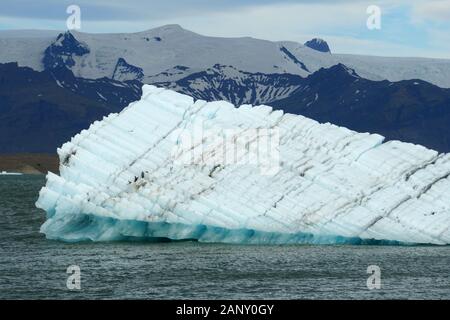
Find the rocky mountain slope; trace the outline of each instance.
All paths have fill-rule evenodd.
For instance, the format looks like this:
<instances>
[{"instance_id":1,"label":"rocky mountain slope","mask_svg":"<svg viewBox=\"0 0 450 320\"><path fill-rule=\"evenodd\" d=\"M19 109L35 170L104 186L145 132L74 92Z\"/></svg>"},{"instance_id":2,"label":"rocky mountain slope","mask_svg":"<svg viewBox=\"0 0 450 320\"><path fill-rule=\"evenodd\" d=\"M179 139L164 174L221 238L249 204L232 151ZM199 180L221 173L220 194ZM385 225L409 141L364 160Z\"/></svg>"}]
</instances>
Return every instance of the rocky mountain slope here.
<instances>
[{"instance_id":1,"label":"rocky mountain slope","mask_svg":"<svg viewBox=\"0 0 450 320\"><path fill-rule=\"evenodd\" d=\"M140 95L140 84L136 82L119 82L108 79L93 80L77 78L68 70L64 68L48 71L38 72L29 68L19 67L16 63L0 64L0 153L38 152L54 153L57 147L80 130L88 127L93 121L98 120L112 112L120 111L130 102Z\"/></svg>"},{"instance_id":2,"label":"rocky mountain slope","mask_svg":"<svg viewBox=\"0 0 450 320\"><path fill-rule=\"evenodd\" d=\"M441 87L450 86L450 61L433 59L369 57L331 54L327 42L316 38L304 45L293 42L274 42L249 38L228 38L206 37L186 30L176 25L169 25L138 33L128 34L89 34L76 32L54 33L34 31L0 32L0 61L16 61L0 65L0 117L1 123L0 152L54 152L63 141L93 121L100 119L109 112L121 110L138 97L143 83L153 84L208 101L225 100L235 104L267 104L297 114L302 114L323 122L330 122L356 130L380 133L387 137L420 144L444 152L450 151L450 135L448 131L450 103L449 90Z\"/></svg>"}]
</instances>

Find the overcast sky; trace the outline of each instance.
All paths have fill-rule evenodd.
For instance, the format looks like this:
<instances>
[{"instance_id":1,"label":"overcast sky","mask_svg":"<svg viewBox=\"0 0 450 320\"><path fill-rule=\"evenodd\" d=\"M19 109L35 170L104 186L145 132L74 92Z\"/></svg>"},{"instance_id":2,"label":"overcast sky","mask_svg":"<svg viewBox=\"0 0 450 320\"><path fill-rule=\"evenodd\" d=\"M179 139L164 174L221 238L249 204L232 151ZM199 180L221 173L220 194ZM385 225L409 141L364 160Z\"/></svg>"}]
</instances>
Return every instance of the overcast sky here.
<instances>
[{"instance_id":1,"label":"overcast sky","mask_svg":"<svg viewBox=\"0 0 450 320\"><path fill-rule=\"evenodd\" d=\"M0 0L0 29L50 29L65 30L67 17L66 8L73 3L81 8L82 32L132 32L145 30L166 24L179 24L184 28L204 35L233 37L240 36L248 36L271 40L289 40L303 42L314 37L321 37L328 42L333 52L391 56L417 56L450 58L450 0L386 0L376 1L354 0L280 0L134 0L124 1L102 0ZM380 30L369 30L366 25L367 16L366 10L369 5L378 5L382 10Z\"/></svg>"}]
</instances>

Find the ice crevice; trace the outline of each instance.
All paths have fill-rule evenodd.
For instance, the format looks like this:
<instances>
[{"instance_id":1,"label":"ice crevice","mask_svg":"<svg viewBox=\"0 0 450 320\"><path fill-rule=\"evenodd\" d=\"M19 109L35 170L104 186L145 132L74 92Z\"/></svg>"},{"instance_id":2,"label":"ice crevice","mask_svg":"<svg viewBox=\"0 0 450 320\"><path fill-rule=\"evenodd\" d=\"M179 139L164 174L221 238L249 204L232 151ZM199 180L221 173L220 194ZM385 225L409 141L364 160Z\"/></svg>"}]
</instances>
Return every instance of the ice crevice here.
<instances>
[{"instance_id":1,"label":"ice crevice","mask_svg":"<svg viewBox=\"0 0 450 320\"><path fill-rule=\"evenodd\" d=\"M48 238L69 241L155 240L160 239L182 240L189 239L208 242L255 243L363 243L392 244L405 243L450 244L450 155L437 153L422 146L396 141L383 142L384 138L378 134L359 133L327 123L321 124L305 117L272 110L269 106L242 106L237 108L224 101L206 102L168 90L145 85L141 100L133 103L118 114L111 114L75 136L58 150L60 161L60 176L48 173L46 186L41 190L37 206L47 212L47 220L40 229ZM229 129L236 130L258 129L279 130L279 141L276 149L279 154L279 170L265 175L257 163L221 163L183 162L194 152L194 159L211 159L228 145L217 138ZM246 143L236 145L239 160L251 158L251 147L264 133L254 132ZM214 133L193 141L191 146L181 149L183 135L195 132L199 126ZM203 147L208 151L200 156L196 152Z\"/></svg>"}]
</instances>

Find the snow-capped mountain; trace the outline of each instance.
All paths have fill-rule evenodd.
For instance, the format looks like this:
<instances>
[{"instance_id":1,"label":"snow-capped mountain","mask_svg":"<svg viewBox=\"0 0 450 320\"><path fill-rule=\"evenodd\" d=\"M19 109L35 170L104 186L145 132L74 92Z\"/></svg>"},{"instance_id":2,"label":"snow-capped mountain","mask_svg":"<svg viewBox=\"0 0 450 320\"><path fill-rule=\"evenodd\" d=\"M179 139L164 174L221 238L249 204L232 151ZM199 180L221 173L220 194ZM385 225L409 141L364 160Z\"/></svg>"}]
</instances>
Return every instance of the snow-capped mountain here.
<instances>
[{"instance_id":1,"label":"snow-capped mountain","mask_svg":"<svg viewBox=\"0 0 450 320\"><path fill-rule=\"evenodd\" d=\"M450 60L407 58L389 58L331 54L325 50L325 42L316 38L305 45L293 42L274 42L250 38L228 38L206 37L183 29L176 25L169 25L142 32L129 34L91 34L76 32L0 31L0 61L15 61L19 65L8 72L18 72L17 78L23 76L19 66L28 66L36 71L49 72L54 82L49 88L63 88L90 101L85 104L94 104L100 102L122 108L139 95L142 83L154 84L209 101L226 100L236 105L245 104L269 104L277 108L283 108L297 114L303 114L320 121L338 124L360 131L376 132L384 135L389 139L400 139L408 142L419 143L442 152L450 151L450 134L447 129L450 110L449 91L425 82L429 81L442 87L450 87ZM26 152L30 147L29 143L22 148L16 136L6 133L0 150L20 150ZM6 83L0 83L3 101L12 101L14 94ZM31 150L36 151L41 145L46 151L57 146L56 141L43 145L33 141ZM15 126L17 130L27 131L26 125L33 113L25 113L23 125ZM0 117L10 117L11 113L0 105ZM69 121L78 122L78 118L66 121L64 128L70 128ZM32 83L38 90L45 89L36 81ZM65 137L74 133L72 129L60 134ZM76 99L64 102L74 108ZM58 108L61 99L53 99L52 103ZM17 146L8 142L17 140ZM32 79L40 77L31 73ZM100 119L105 113L99 112Z\"/></svg>"},{"instance_id":2,"label":"snow-capped mountain","mask_svg":"<svg viewBox=\"0 0 450 320\"><path fill-rule=\"evenodd\" d=\"M450 120L450 89L444 89L420 80L407 80L399 82L373 81L362 78L354 70L339 64L330 68L320 70L304 78L298 75L251 73L242 71L230 66L216 65L204 71L190 73L187 67L177 66L166 72L182 78L173 82L155 82L158 86L172 89L206 101L225 100L237 105L246 104L267 104L294 114L305 115L321 122L329 122L362 132L382 133L388 139L400 139L407 142L418 143L441 152L450 152L450 132L447 127ZM139 97L142 83L137 80L120 81L103 78L94 80L75 77L69 69L61 67L39 72L12 64L0 65L0 96L0 118L4 123L0 140L0 152L52 152L76 130L87 127L93 120L99 120L110 112L120 110ZM85 107L103 105L102 111L91 113L92 117L84 118ZM54 114L64 115L60 121L57 138L53 128L55 124ZM30 123L41 118L38 124L40 134L33 134L30 130ZM43 104L52 106L51 114L37 116L36 112L44 112ZM21 95L25 87L32 88L33 95ZM42 134L52 135L53 139L43 139ZM64 99L64 93L78 98ZM28 109L22 106L28 102ZM81 96L84 102L80 104Z\"/></svg>"},{"instance_id":3,"label":"snow-capped mountain","mask_svg":"<svg viewBox=\"0 0 450 320\"><path fill-rule=\"evenodd\" d=\"M2 49L0 56L0 62L17 62L22 66L28 66L38 71L44 70L45 51L49 46L61 44L66 37L70 46L76 48L71 41L72 37L90 53L80 55L75 53L68 61L70 65L72 60L76 63L69 67L77 77L94 79L104 77L112 78L118 62L121 58L129 65L142 69L144 83L153 83L152 78L178 66L187 67L189 73L203 71L217 64L231 66L239 70L252 73L288 73L302 76L306 76L324 67L329 67L341 63L355 70L360 76L373 80L384 80L397 81L411 79L421 79L443 87L450 88L450 60L417 58L390 58L367 56L333 54L317 51L320 45L327 44L316 39L308 44L314 44L315 49L296 42L275 42L246 37L238 38L224 38L203 36L184 29L177 25L168 25L142 32L126 34L92 34L77 32L62 33L63 40L56 32L52 40L48 32L42 32L42 37L38 37L39 32L24 31L22 36L19 32L0 32L0 45ZM159 77L158 81L177 81L178 77L171 77L170 73L164 78ZM61 55L63 60L67 56L63 51Z\"/></svg>"},{"instance_id":4,"label":"snow-capped mountain","mask_svg":"<svg viewBox=\"0 0 450 320\"><path fill-rule=\"evenodd\" d=\"M406 80L397 82L381 81L374 81L362 78L353 70L341 64L326 69L322 69L301 80L300 86L286 98L270 102L269 105L286 112L304 115L320 122L328 122L360 132L369 132L381 134L389 140L399 140L423 145L441 152L450 152L450 131L448 127L450 120L450 89L441 88L421 80Z\"/></svg>"},{"instance_id":5,"label":"snow-capped mountain","mask_svg":"<svg viewBox=\"0 0 450 320\"><path fill-rule=\"evenodd\" d=\"M438 87L421 80L406 80L398 82L374 81L362 78L353 70L342 64L338 64L329 68L323 68L304 78L298 75L280 74L247 73L228 66L217 65L202 72L194 73L177 81L169 83L154 83L158 86L171 89L205 101L226 100L236 105L245 104L266 104L291 113L307 116L320 122L329 122L361 132L371 132L381 134L389 140L399 140L423 145L441 152L450 152L450 132L447 127L450 122L450 90Z\"/></svg>"},{"instance_id":6,"label":"snow-capped mountain","mask_svg":"<svg viewBox=\"0 0 450 320\"><path fill-rule=\"evenodd\" d=\"M142 98L118 114L112 114L74 137L58 150L60 161L60 177L49 172L46 186L41 190L37 206L47 212L47 220L40 229L48 238L67 241L101 241L156 238L178 240L193 239L205 242L262 243L376 243L383 241L413 243L450 244L450 154L440 154L421 146L395 141L383 143L383 137L375 134L359 133L329 124L320 124L310 119L273 110L266 106L252 107L248 105L237 108L223 101L209 103L153 86L144 86ZM270 162L276 169L269 174L259 171L266 161L247 162L261 152L260 140L269 136L275 148L269 150L278 153L277 161ZM216 156L235 149L231 163ZM182 135L194 137L191 144L183 145ZM245 135L233 135L229 130L246 131ZM199 122L203 131L194 138Z\"/></svg>"},{"instance_id":7,"label":"snow-capped mountain","mask_svg":"<svg viewBox=\"0 0 450 320\"><path fill-rule=\"evenodd\" d=\"M450 59L414 58L405 58L368 56L347 54L332 54L311 49L301 44L293 42L281 42L280 44L287 48L290 52L304 62L310 71L314 72L322 68L328 68L340 63L356 71L362 77L371 80L379 81L388 80L392 82L406 80L420 79L444 88L450 88Z\"/></svg>"},{"instance_id":8,"label":"snow-capped mountain","mask_svg":"<svg viewBox=\"0 0 450 320\"><path fill-rule=\"evenodd\" d=\"M200 72L193 73L185 77L173 82L154 82L155 85L171 89L194 97L197 99L202 99L207 101L222 100L228 101L236 105L248 103L267 103L289 97L294 92L298 89L303 82L303 78L297 75L287 74L275 74L251 73L239 70L231 66L226 66L217 64L212 67Z\"/></svg>"},{"instance_id":9,"label":"snow-capped mountain","mask_svg":"<svg viewBox=\"0 0 450 320\"><path fill-rule=\"evenodd\" d=\"M219 63L225 65L231 65L236 68L250 72L283 72L307 75L308 73L304 68L287 49L273 42L249 38L223 38L205 37L183 29L176 25L169 25L142 32L129 34L91 34L76 32L67 32L57 37L70 38L74 37L82 46L87 47L91 53L81 56L75 54L73 58L77 63L73 66L68 66L76 76L87 78L112 77L119 59L124 59L128 64L142 69L145 83L147 78L155 76L177 66L187 66L193 71L200 71ZM54 41L59 46L60 39ZM164 80L174 80L168 77Z\"/></svg>"}]
</instances>

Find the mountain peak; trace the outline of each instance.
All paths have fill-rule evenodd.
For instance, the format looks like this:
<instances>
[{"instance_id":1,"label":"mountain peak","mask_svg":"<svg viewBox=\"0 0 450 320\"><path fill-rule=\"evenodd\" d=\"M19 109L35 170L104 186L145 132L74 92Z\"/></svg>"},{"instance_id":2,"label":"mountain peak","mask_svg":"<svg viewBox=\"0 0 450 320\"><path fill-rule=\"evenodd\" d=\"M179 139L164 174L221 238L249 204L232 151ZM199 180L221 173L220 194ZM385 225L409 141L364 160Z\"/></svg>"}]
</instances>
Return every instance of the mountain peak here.
<instances>
[{"instance_id":1,"label":"mountain peak","mask_svg":"<svg viewBox=\"0 0 450 320\"><path fill-rule=\"evenodd\" d=\"M159 28L162 28L166 29L179 30L185 30L178 24L166 24L168 25L164 25Z\"/></svg>"},{"instance_id":2,"label":"mountain peak","mask_svg":"<svg viewBox=\"0 0 450 320\"><path fill-rule=\"evenodd\" d=\"M329 70L332 70L344 72L354 77L360 77L355 71L355 70L341 63L339 63L329 68Z\"/></svg>"},{"instance_id":3,"label":"mountain peak","mask_svg":"<svg viewBox=\"0 0 450 320\"><path fill-rule=\"evenodd\" d=\"M322 39L318 38L313 38L313 39L306 42L305 43L304 45L308 47L317 51L331 53L330 49L326 41Z\"/></svg>"},{"instance_id":4,"label":"mountain peak","mask_svg":"<svg viewBox=\"0 0 450 320\"><path fill-rule=\"evenodd\" d=\"M70 31L69 30L64 32L59 33L57 37L55 42L53 43L56 44L61 45L63 41L68 41L73 42L77 41L76 39Z\"/></svg>"},{"instance_id":5,"label":"mountain peak","mask_svg":"<svg viewBox=\"0 0 450 320\"><path fill-rule=\"evenodd\" d=\"M317 71L307 77L313 82L316 83L322 83L328 81L337 81L342 84L355 81L361 77L352 69L341 63L337 64L332 66L328 68L321 68Z\"/></svg>"},{"instance_id":6,"label":"mountain peak","mask_svg":"<svg viewBox=\"0 0 450 320\"><path fill-rule=\"evenodd\" d=\"M153 32L163 33L167 33L178 32L187 31L187 30L183 28L178 24L169 24L153 28L143 32L150 32L155 33Z\"/></svg>"},{"instance_id":7,"label":"mountain peak","mask_svg":"<svg viewBox=\"0 0 450 320\"><path fill-rule=\"evenodd\" d=\"M89 47L85 44L78 41L73 35L70 31L59 34L54 42L49 46L48 46L44 52L43 63L45 69L53 69L59 66L66 66L70 68L75 65L74 56L82 56L89 53L90 51Z\"/></svg>"}]
</instances>

